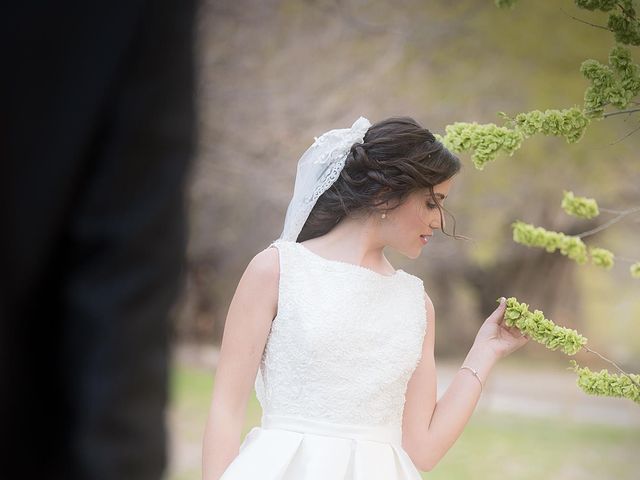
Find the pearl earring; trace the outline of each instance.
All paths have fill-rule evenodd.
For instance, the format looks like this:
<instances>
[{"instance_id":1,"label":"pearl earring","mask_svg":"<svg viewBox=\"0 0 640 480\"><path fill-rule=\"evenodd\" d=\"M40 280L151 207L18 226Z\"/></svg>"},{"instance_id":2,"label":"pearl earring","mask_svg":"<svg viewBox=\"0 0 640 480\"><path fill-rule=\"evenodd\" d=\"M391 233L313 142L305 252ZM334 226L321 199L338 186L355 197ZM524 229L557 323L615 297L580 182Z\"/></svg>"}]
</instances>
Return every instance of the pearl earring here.
<instances>
[{"instance_id":1,"label":"pearl earring","mask_svg":"<svg viewBox=\"0 0 640 480\"><path fill-rule=\"evenodd\" d=\"M381 218L386 218L386 213L382 213Z\"/></svg>"}]
</instances>

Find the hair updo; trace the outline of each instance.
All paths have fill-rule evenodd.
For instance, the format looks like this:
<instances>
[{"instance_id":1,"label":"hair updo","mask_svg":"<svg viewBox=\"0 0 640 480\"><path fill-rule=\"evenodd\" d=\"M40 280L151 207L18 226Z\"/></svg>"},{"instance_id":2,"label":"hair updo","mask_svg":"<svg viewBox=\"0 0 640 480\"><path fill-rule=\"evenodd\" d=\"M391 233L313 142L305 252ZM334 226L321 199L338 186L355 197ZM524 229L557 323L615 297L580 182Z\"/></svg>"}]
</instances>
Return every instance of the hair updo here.
<instances>
[{"instance_id":1,"label":"hair updo","mask_svg":"<svg viewBox=\"0 0 640 480\"><path fill-rule=\"evenodd\" d=\"M339 177L317 200L297 239L300 242L326 234L344 217L352 215L369 215L379 212L378 206L388 201L393 205L397 199L399 203L384 210L393 210L402 204L411 193L427 188L440 212L441 223L443 219L443 210L447 211L434 194L433 187L449 179L461 169L461 161L430 133L411 117L389 117L374 124L367 130L362 143L355 143L350 149ZM455 235L455 217L452 237L463 238ZM447 236L452 236L442 229Z\"/></svg>"}]
</instances>

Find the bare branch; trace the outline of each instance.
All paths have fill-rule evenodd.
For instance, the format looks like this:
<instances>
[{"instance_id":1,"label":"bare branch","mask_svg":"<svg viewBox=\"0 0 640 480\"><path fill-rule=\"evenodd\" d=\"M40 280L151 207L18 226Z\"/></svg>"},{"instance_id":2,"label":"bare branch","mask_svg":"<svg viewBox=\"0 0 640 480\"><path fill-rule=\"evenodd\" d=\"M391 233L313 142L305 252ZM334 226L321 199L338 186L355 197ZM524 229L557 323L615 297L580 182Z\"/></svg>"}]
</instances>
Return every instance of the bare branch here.
<instances>
[{"instance_id":1,"label":"bare branch","mask_svg":"<svg viewBox=\"0 0 640 480\"><path fill-rule=\"evenodd\" d=\"M614 145L620 142L633 134L639 130L640 130L640 126L637 127L618 140L611 143L608 145L610 146Z\"/></svg>"},{"instance_id":2,"label":"bare branch","mask_svg":"<svg viewBox=\"0 0 640 480\"><path fill-rule=\"evenodd\" d=\"M621 212L615 217L607 222L591 230L582 233L574 236L579 238L583 238L594 234L608 227L613 224L618 222L626 216L640 211L640 206L639 206Z\"/></svg>"},{"instance_id":3,"label":"bare branch","mask_svg":"<svg viewBox=\"0 0 640 480\"><path fill-rule=\"evenodd\" d=\"M640 387L640 386L628 373L623 370L614 362L608 359L597 352L592 350L585 346L582 347L587 350L589 352L597 355L604 360L608 362L617 368L621 373L629 378L631 382L637 386L639 389Z\"/></svg>"},{"instance_id":4,"label":"bare branch","mask_svg":"<svg viewBox=\"0 0 640 480\"><path fill-rule=\"evenodd\" d=\"M640 111L640 108L636 109L633 109L620 111L607 113L603 115L603 118L605 118L616 115L625 114L629 113L627 114L638 112Z\"/></svg>"},{"instance_id":5,"label":"bare branch","mask_svg":"<svg viewBox=\"0 0 640 480\"><path fill-rule=\"evenodd\" d=\"M624 257L616 255L614 260L632 264L637 263L638 263L639 260L637 259L633 259L628 257Z\"/></svg>"},{"instance_id":6,"label":"bare branch","mask_svg":"<svg viewBox=\"0 0 640 480\"><path fill-rule=\"evenodd\" d=\"M607 27L591 23L573 16L569 14L561 8L560 9L561 11L571 18L582 23L598 28L603 29L607 31L612 31Z\"/></svg>"}]
</instances>

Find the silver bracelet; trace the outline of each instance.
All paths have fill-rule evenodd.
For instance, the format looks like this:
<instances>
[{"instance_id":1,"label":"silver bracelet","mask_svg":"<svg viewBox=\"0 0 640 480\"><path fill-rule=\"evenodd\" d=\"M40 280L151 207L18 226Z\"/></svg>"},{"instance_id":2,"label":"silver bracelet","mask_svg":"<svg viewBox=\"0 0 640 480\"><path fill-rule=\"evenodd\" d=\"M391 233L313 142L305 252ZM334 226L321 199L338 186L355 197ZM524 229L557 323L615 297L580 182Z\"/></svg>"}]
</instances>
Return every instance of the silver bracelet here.
<instances>
[{"instance_id":1,"label":"silver bracelet","mask_svg":"<svg viewBox=\"0 0 640 480\"><path fill-rule=\"evenodd\" d=\"M481 390L481 394L483 386L482 381L479 376L477 370L476 370L469 366L465 365L464 364L461 368L460 366L460 370L465 368L470 370L478 380L480 384Z\"/></svg>"}]
</instances>

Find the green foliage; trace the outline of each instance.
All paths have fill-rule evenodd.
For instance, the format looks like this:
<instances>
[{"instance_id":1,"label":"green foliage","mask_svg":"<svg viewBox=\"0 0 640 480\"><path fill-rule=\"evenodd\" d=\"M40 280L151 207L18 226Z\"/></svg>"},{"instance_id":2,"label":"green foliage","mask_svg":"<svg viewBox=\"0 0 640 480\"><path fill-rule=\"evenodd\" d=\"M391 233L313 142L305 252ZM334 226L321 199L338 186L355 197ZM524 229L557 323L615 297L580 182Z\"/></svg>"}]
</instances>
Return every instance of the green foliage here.
<instances>
[{"instance_id":1,"label":"green foliage","mask_svg":"<svg viewBox=\"0 0 640 480\"><path fill-rule=\"evenodd\" d=\"M589 249L589 253L591 257L592 263L597 266L602 267L606 269L612 269L614 262L614 255L611 251L601 248L594 247Z\"/></svg>"},{"instance_id":2,"label":"green foliage","mask_svg":"<svg viewBox=\"0 0 640 480\"><path fill-rule=\"evenodd\" d=\"M637 46L640 45L640 29L636 18L631 18L625 13L612 13L609 18L607 25L612 32L614 32L614 36L617 42L625 44L629 44Z\"/></svg>"},{"instance_id":3,"label":"green foliage","mask_svg":"<svg viewBox=\"0 0 640 480\"><path fill-rule=\"evenodd\" d=\"M544 345L551 350L561 349L566 355L574 355L587 344L587 338L579 334L576 330L556 325L552 320L545 318L544 313L539 310L529 311L529 305L525 303L519 303L515 297L507 298L504 319L504 325L517 327L524 335ZM578 368L575 361L571 360L574 369L578 374L577 384L586 393L594 395L628 398L640 404L640 375L634 374L622 376L611 374L605 370L598 372L592 372L587 368Z\"/></svg>"},{"instance_id":4,"label":"green foliage","mask_svg":"<svg viewBox=\"0 0 640 480\"><path fill-rule=\"evenodd\" d=\"M545 318L543 312L537 309L533 313L529 311L528 304L518 302L515 297L511 297L506 300L505 323L508 326L515 326L524 334L534 340L544 345L551 350L555 350L559 348L567 355L574 355L587 343L587 339L578 333L576 330L556 325L553 321Z\"/></svg>"},{"instance_id":5,"label":"green foliage","mask_svg":"<svg viewBox=\"0 0 640 480\"><path fill-rule=\"evenodd\" d=\"M585 264L588 259L586 246L581 239L575 236L570 236L560 232L549 231L541 227L536 227L518 220L511 224L513 231L513 240L517 243L532 247L545 248L546 251L551 253L558 249L564 255L575 261L579 264Z\"/></svg>"},{"instance_id":6,"label":"green foliage","mask_svg":"<svg viewBox=\"0 0 640 480\"><path fill-rule=\"evenodd\" d=\"M457 122L452 125L446 126L444 137L436 135L437 139L443 143L447 148L455 152L460 153L467 151L472 151L472 160L477 170L482 170L487 162L491 161L501 152L511 155L519 148L524 137L520 131L498 126L492 123L486 124Z\"/></svg>"},{"instance_id":7,"label":"green foliage","mask_svg":"<svg viewBox=\"0 0 640 480\"><path fill-rule=\"evenodd\" d=\"M526 113L520 113L516 115L515 120L516 124L526 137L539 133L546 135L552 135L564 137L568 143L574 143L581 139L591 120L577 107L562 110L550 109L544 111L536 110Z\"/></svg>"},{"instance_id":8,"label":"green foliage","mask_svg":"<svg viewBox=\"0 0 640 480\"><path fill-rule=\"evenodd\" d=\"M500 8L510 8L510 9L514 8L515 4L517 0L495 0L495 4Z\"/></svg>"},{"instance_id":9,"label":"green foliage","mask_svg":"<svg viewBox=\"0 0 640 480\"><path fill-rule=\"evenodd\" d=\"M593 265L607 269L611 269L614 264L614 254L610 251L606 249L597 247L587 247L581 239L577 236L566 235L565 233L547 230L542 227L536 227L530 224L517 220L511 224L514 242L531 247L544 248L547 252L551 253L559 249L560 253L582 265L588 262L589 257ZM635 278L640 278L640 261L631 266L631 275Z\"/></svg>"},{"instance_id":10,"label":"green foliage","mask_svg":"<svg viewBox=\"0 0 640 480\"><path fill-rule=\"evenodd\" d=\"M607 23L607 27L614 35L616 41L623 44L630 45L640 45L640 25L637 18L633 0L575 0L576 6L582 9L593 11L598 10L604 12L610 12ZM496 7L505 8L513 9L517 0L495 0ZM617 6L620 10L615 10Z\"/></svg>"},{"instance_id":11,"label":"green foliage","mask_svg":"<svg viewBox=\"0 0 640 480\"><path fill-rule=\"evenodd\" d=\"M593 372L587 367L580 368L575 360L570 360L573 370L578 374L577 385L586 393L592 395L626 398L630 399L636 403L640 403L640 388L636 385L640 383L640 375L636 374L622 375L611 374L604 369L599 372ZM632 378L636 383L632 383Z\"/></svg>"},{"instance_id":12,"label":"green foliage","mask_svg":"<svg viewBox=\"0 0 640 480\"><path fill-rule=\"evenodd\" d=\"M536 110L530 112L517 114L515 119L510 119L501 111L499 115L503 118L508 119L515 128L501 127L493 123L485 124L457 122L445 128L445 137L436 136L447 148L458 153L471 151L472 155L471 159L478 170L483 170L486 163L495 159L500 152L512 156L515 151L520 148L523 140L537 133L541 133L545 135L555 135L564 137L568 143L574 143L581 139L591 120L576 106L569 109L560 110L550 109L544 111Z\"/></svg>"},{"instance_id":13,"label":"green foliage","mask_svg":"<svg viewBox=\"0 0 640 480\"><path fill-rule=\"evenodd\" d=\"M640 45L640 26L636 17L636 11L633 4L633 0L575 0L575 4L580 8L592 11L597 10L610 13L607 24L608 29L613 32L616 41L623 44ZM612 11L616 7L620 7L619 11Z\"/></svg>"},{"instance_id":14,"label":"green foliage","mask_svg":"<svg viewBox=\"0 0 640 480\"><path fill-rule=\"evenodd\" d=\"M563 197L561 206L566 213L573 216L589 219L599 215L599 211L597 203L594 199L583 197L575 197L572 191L563 191Z\"/></svg>"},{"instance_id":15,"label":"green foliage","mask_svg":"<svg viewBox=\"0 0 640 480\"><path fill-rule=\"evenodd\" d=\"M594 10L600 10L604 12L607 12L613 9L616 5L618 0L575 0L575 4L580 8L593 11Z\"/></svg>"},{"instance_id":16,"label":"green foliage","mask_svg":"<svg viewBox=\"0 0 640 480\"><path fill-rule=\"evenodd\" d=\"M604 113L604 108L608 103L620 109L626 108L631 101L640 91L640 67L632 61L630 52L627 48L617 45L611 49L609 56L609 66L592 59L587 59L582 64L580 70L584 77L592 83L585 92L584 101L585 115L594 118L601 118Z\"/></svg>"}]
</instances>

